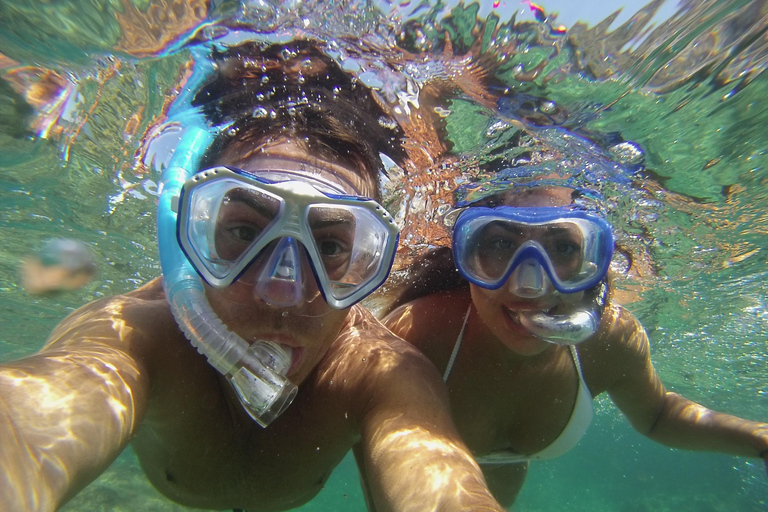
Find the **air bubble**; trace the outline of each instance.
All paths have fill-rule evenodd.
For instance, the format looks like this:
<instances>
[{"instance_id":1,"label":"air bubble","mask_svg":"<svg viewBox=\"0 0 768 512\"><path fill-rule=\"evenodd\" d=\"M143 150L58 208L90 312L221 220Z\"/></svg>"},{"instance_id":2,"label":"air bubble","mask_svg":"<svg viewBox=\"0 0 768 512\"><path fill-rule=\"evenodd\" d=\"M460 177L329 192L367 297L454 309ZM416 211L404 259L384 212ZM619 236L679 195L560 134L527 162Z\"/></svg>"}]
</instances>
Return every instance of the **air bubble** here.
<instances>
[{"instance_id":1,"label":"air bubble","mask_svg":"<svg viewBox=\"0 0 768 512\"><path fill-rule=\"evenodd\" d=\"M555 102L551 101L547 100L549 101L544 101L540 104L539 109L542 112L546 114L550 114L556 111L557 106Z\"/></svg>"},{"instance_id":2,"label":"air bubble","mask_svg":"<svg viewBox=\"0 0 768 512\"><path fill-rule=\"evenodd\" d=\"M609 150L610 154L621 163L627 165L638 165L644 163L644 153L638 144L630 141L625 141L610 147Z\"/></svg>"},{"instance_id":3,"label":"air bubble","mask_svg":"<svg viewBox=\"0 0 768 512\"><path fill-rule=\"evenodd\" d=\"M393 130L397 128L397 124L395 120L386 116L380 116L378 119L378 124L383 127L388 129L392 129Z\"/></svg>"}]
</instances>

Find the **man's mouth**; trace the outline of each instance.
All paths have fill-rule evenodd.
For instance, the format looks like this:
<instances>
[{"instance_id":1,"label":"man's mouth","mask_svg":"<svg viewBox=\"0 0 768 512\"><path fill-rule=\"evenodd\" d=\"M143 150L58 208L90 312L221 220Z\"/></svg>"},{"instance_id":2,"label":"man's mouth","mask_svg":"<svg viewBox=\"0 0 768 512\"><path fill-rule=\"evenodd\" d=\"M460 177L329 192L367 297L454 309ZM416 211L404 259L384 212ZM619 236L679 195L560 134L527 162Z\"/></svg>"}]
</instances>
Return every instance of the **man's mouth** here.
<instances>
[{"instance_id":1,"label":"man's mouth","mask_svg":"<svg viewBox=\"0 0 768 512\"><path fill-rule=\"evenodd\" d=\"M286 376L290 376L297 370L300 365L303 358L303 354L304 350L302 347L296 347L280 344L281 348L287 353L289 357L291 362L289 367L285 374Z\"/></svg>"},{"instance_id":2,"label":"man's mouth","mask_svg":"<svg viewBox=\"0 0 768 512\"><path fill-rule=\"evenodd\" d=\"M287 369L283 372L279 372L286 376L289 376L296 371L303 359L304 348L299 346L295 346L295 342L292 337L272 333L268 335L260 335L252 338L252 343L257 343L260 341L267 341L279 345L286 357L284 358L278 356L276 360L269 361L265 360L261 362L274 370L284 368L287 363Z\"/></svg>"}]
</instances>

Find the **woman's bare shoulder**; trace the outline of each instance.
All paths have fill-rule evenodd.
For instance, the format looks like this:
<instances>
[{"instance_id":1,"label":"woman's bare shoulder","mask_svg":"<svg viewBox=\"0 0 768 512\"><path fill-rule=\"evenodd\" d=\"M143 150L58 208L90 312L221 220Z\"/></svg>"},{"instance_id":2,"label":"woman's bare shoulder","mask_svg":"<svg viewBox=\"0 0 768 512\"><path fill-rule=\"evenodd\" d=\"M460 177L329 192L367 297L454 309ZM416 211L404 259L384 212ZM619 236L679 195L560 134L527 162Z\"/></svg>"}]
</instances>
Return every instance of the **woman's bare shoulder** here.
<instances>
[{"instance_id":1,"label":"woman's bare shoulder","mask_svg":"<svg viewBox=\"0 0 768 512\"><path fill-rule=\"evenodd\" d=\"M631 368L643 368L650 359L650 350L649 341L645 330L639 320L628 310L618 304L609 304L604 313L600 327L596 335L577 347L587 380L591 390L598 393L607 388L610 384L623 375Z\"/></svg>"},{"instance_id":2,"label":"woman's bare shoulder","mask_svg":"<svg viewBox=\"0 0 768 512\"><path fill-rule=\"evenodd\" d=\"M471 300L469 289L445 291L422 297L398 307L383 319L384 324L397 335L418 346L422 346L434 340L444 340L446 336L450 337L459 332Z\"/></svg>"}]
</instances>

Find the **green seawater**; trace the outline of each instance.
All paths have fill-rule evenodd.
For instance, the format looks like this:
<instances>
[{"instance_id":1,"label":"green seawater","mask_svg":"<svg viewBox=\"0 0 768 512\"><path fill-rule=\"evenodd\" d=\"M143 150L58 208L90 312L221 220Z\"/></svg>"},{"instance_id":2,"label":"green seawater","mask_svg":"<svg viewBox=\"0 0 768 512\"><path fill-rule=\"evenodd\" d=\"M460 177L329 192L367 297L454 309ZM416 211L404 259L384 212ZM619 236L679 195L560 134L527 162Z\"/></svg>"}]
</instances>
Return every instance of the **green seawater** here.
<instances>
[{"instance_id":1,"label":"green seawater","mask_svg":"<svg viewBox=\"0 0 768 512\"><path fill-rule=\"evenodd\" d=\"M716 410L768 422L768 313L766 307L768 264L768 82L764 27L768 26L768 11L763 2L700 2L673 26L644 41L625 43L619 31L584 25L569 28L569 45L547 30L479 15L474 4L435 7L402 17L419 23L424 38L406 44L438 48L447 32L458 56L480 40L483 51L496 55L505 36L519 42L496 73L498 81L518 92L549 99L570 114L567 130L599 135L616 134L643 147L646 172L640 183L613 198L612 219L621 242L646 271L619 277L614 285L636 298L626 306L641 320L650 335L654 365L667 388ZM150 7L171 10L172 2L33 2L5 0L0 5L0 53L14 60L0 69L0 133L0 361L7 361L35 352L61 318L92 299L126 292L160 274L155 233L154 175L136 172L143 134L163 116L164 101L172 95L189 55L185 52L132 52L126 40L127 13L150 13ZM674 450L653 443L634 431L607 397L597 398L593 426L575 449L557 460L533 463L515 511L663 512L768 511L768 475L759 460ZM79 239L92 247L99 270L94 280L79 290L50 297L31 297L21 288L18 276L20 262L53 235ZM129 448L107 471L62 508L66 511L189 511L163 497L148 482ZM452 98L445 128L456 152L489 162L507 146L509 133L491 138L492 113L463 97ZM76 84L67 107L50 116L47 135L30 124L42 115L28 108L8 77L20 68L52 70L68 84ZM299 510L358 511L365 509L354 461L348 455L316 498ZM366 3L355 12L346 1L342 7L314 13L328 32L376 22L375 9ZM544 64L538 78L521 80L519 72ZM219 2L219 15L225 15L235 2ZM415 5L404 1L400 7L410 14ZM165 42L168 48L182 35Z\"/></svg>"}]
</instances>

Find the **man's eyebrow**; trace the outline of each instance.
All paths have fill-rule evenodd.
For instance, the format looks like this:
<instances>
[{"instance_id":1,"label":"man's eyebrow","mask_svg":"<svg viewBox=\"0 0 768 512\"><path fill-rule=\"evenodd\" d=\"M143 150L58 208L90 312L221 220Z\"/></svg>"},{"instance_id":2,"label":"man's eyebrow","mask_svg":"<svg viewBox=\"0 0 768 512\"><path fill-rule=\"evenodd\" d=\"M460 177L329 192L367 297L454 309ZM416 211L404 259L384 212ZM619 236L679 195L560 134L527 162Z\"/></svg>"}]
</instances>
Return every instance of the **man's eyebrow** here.
<instances>
[{"instance_id":1,"label":"man's eyebrow","mask_svg":"<svg viewBox=\"0 0 768 512\"><path fill-rule=\"evenodd\" d=\"M279 211L279 201L270 198L266 201L260 199L264 196L258 196L242 189L232 189L225 197L230 201L235 201L244 203L258 213L268 218L274 218Z\"/></svg>"},{"instance_id":2,"label":"man's eyebrow","mask_svg":"<svg viewBox=\"0 0 768 512\"><path fill-rule=\"evenodd\" d=\"M327 211L320 210L317 214L309 216L309 223L311 228L317 229L335 225L344 224L355 226L356 220L353 214L349 212L344 212L334 209L334 211Z\"/></svg>"}]
</instances>

